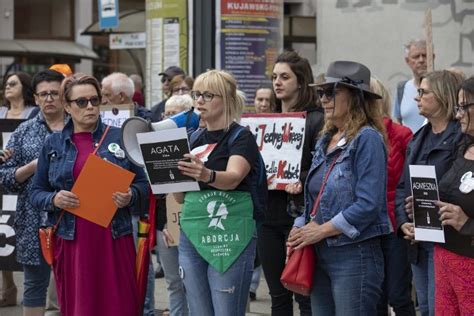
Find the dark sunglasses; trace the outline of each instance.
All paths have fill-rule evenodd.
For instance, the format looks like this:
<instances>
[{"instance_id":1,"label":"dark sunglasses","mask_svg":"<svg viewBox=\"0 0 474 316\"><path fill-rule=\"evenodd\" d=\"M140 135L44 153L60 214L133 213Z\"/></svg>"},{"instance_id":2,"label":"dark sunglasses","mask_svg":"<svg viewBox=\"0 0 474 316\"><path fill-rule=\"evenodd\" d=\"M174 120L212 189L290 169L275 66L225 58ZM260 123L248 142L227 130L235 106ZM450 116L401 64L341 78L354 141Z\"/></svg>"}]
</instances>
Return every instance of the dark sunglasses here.
<instances>
[{"instance_id":1,"label":"dark sunglasses","mask_svg":"<svg viewBox=\"0 0 474 316\"><path fill-rule=\"evenodd\" d=\"M330 88L322 89L318 89L316 90L319 97L321 99L324 97L322 96L326 96L326 99L330 101L331 100L333 99L336 93L336 90L332 87Z\"/></svg>"},{"instance_id":2,"label":"dark sunglasses","mask_svg":"<svg viewBox=\"0 0 474 316\"><path fill-rule=\"evenodd\" d=\"M69 102L73 102L80 108L87 108L89 101L92 106L98 106L101 104L101 100L98 96L94 96L90 98L81 97L73 100L69 100Z\"/></svg>"},{"instance_id":3,"label":"dark sunglasses","mask_svg":"<svg viewBox=\"0 0 474 316\"><path fill-rule=\"evenodd\" d=\"M15 87L18 83L18 81L9 81L11 82L6 82L5 85L5 87L9 87L11 88Z\"/></svg>"},{"instance_id":4,"label":"dark sunglasses","mask_svg":"<svg viewBox=\"0 0 474 316\"><path fill-rule=\"evenodd\" d=\"M162 76L161 79L161 83L164 83L168 81L169 83L170 79L168 76Z\"/></svg>"}]
</instances>

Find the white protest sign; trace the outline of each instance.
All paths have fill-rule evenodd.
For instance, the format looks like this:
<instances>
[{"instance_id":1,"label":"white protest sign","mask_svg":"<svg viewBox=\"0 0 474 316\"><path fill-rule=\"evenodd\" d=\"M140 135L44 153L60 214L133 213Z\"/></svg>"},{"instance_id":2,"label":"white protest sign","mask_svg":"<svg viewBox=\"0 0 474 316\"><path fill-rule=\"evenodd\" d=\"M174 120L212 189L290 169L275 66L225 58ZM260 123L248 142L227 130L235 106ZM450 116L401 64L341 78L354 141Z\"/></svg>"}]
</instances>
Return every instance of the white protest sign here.
<instances>
[{"instance_id":1,"label":"white protest sign","mask_svg":"<svg viewBox=\"0 0 474 316\"><path fill-rule=\"evenodd\" d=\"M444 230L438 215L439 208L435 203L435 201L439 201L439 194L435 168L434 166L418 165L409 165L409 169L411 185L411 189L413 198L413 207L415 231L415 240L436 242L445 243Z\"/></svg>"},{"instance_id":2,"label":"white protest sign","mask_svg":"<svg viewBox=\"0 0 474 316\"><path fill-rule=\"evenodd\" d=\"M265 163L269 186L269 190L284 190L287 184L299 181L301 169L301 161L305 134L306 112L293 112L291 113L283 113L247 114L243 115L240 124L248 128L256 138L256 141Z\"/></svg>"},{"instance_id":3,"label":"white protest sign","mask_svg":"<svg viewBox=\"0 0 474 316\"><path fill-rule=\"evenodd\" d=\"M116 127L121 128L126 119L127 119L134 115L134 104L128 104L126 105L104 105L100 106L100 113L102 121L104 124Z\"/></svg>"}]
</instances>

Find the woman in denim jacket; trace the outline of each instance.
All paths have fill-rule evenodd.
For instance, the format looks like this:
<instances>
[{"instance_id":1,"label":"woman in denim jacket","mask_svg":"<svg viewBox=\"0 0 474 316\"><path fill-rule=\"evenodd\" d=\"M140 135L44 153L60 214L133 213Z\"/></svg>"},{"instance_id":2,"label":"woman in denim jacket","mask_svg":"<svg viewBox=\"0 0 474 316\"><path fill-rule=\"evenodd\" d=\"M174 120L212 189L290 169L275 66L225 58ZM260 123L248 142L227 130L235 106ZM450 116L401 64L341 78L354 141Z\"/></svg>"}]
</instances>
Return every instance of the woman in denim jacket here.
<instances>
[{"instance_id":1,"label":"woman in denim jacket","mask_svg":"<svg viewBox=\"0 0 474 316\"><path fill-rule=\"evenodd\" d=\"M62 315L138 315L138 298L135 274L135 259L136 255L132 232L130 208L140 196L137 187L143 191L147 191L147 183L144 171L129 162L120 146L120 129L111 127L97 152L98 156L136 174L129 192L116 192L111 197L118 209L109 226L105 228L87 220L66 212L60 222L56 234L53 269L57 285L58 299ZM101 90L98 82L95 78L82 74L76 74L63 80L60 91L60 97L71 118L61 133L54 134L47 138L39 158L31 196L31 203L38 209L47 211L49 224L54 224L58 219L61 209L78 207L81 201L71 190L89 154L92 153L106 130L100 119Z\"/></svg>"},{"instance_id":2,"label":"woman in denim jacket","mask_svg":"<svg viewBox=\"0 0 474 316\"><path fill-rule=\"evenodd\" d=\"M305 185L305 195L306 207L304 215L296 219L288 240L289 249L299 249L308 245L314 245L317 259L314 288L311 294L311 306L313 315L375 315L384 275L383 257L380 236L390 233L390 225L387 213L386 188L387 176L387 153L384 140L384 129L380 110L374 101L380 97L369 90L370 70L360 63L345 61L336 61L330 65L326 74L326 81L317 87L325 113L326 120L321 139L318 141L312 163ZM320 203L315 217L309 218L325 176L327 180L320 198Z\"/></svg>"}]
</instances>

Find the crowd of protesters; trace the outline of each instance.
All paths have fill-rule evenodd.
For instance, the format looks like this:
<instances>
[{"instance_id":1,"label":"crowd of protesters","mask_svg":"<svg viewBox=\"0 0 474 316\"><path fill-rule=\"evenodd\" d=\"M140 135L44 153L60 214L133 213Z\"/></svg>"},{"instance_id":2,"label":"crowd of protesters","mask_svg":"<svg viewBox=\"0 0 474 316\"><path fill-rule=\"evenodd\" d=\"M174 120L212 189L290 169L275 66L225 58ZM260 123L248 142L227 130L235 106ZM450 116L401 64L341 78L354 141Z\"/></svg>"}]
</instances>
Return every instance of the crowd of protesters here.
<instances>
[{"instance_id":1,"label":"crowd of protesters","mask_svg":"<svg viewBox=\"0 0 474 316\"><path fill-rule=\"evenodd\" d=\"M260 156L254 136L238 123L246 103L234 75L224 70L209 70L193 79L177 66L170 67L160 74L165 99L147 110L140 76L113 73L99 81L93 77L56 66L31 76L20 72L8 74L3 80L4 106L0 107L0 118L25 120L13 133L0 156L0 179L3 190L19 195L14 223L16 234L16 260L23 266L25 291L21 295L24 315L44 315L51 270L54 275L60 313L64 315L154 315L154 268L151 259L144 302L140 302L135 276L137 222L148 213L149 191L144 170L131 162L124 153L119 128L105 126L100 117L100 105L132 105L134 115L155 123L193 107L200 112L201 126L189 139L191 152L178 162L179 171L199 182L200 191L156 196L157 257L164 272L169 296L169 315L244 315L249 299L254 300L262 269L268 286L272 315L293 315L295 299L300 315L388 315L390 307L398 315L416 315L417 307L422 316L443 315L474 315L474 77L466 78L456 70L427 71L426 43L420 39L406 44L405 59L414 77L398 84L392 101L387 88L376 76L377 71L355 61L333 61L324 74L314 77L308 61L293 50L280 54L273 65L270 85L258 87L255 92L255 113L306 112L305 132L299 180L280 190L268 190L268 203L263 219L256 215L253 176ZM117 209L110 225L105 228L64 210L77 208L82 201L70 191L91 153L134 173L133 183L127 191L113 193L111 197ZM410 165L434 166L440 199L433 202L439 211L435 218L426 220L440 223L444 228L445 243L417 241L410 173ZM209 227L208 196L226 196L226 220L242 238L228 256L232 258L216 261L199 240ZM292 293L279 280L289 255L310 244L316 253L314 284L310 297ZM49 266L42 256L38 234L39 226L57 224L53 266ZM168 230L166 200L172 198L182 205L178 246ZM11 271L2 271L1 307L17 305L17 290Z\"/></svg>"}]
</instances>

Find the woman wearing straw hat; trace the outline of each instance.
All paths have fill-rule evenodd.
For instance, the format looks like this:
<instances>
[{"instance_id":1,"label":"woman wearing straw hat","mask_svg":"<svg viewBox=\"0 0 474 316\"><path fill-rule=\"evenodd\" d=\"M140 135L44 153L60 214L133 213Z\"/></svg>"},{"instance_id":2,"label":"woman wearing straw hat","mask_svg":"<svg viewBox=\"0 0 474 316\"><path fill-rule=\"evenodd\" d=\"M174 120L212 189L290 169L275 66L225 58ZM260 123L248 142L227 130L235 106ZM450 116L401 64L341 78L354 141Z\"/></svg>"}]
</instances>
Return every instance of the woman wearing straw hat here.
<instances>
[{"instance_id":1,"label":"woman wearing straw hat","mask_svg":"<svg viewBox=\"0 0 474 316\"><path fill-rule=\"evenodd\" d=\"M308 245L314 245L317 259L314 288L311 294L311 304L313 315L376 315L376 305L381 293L383 277L383 256L380 243L380 236L390 233L390 227L386 203L386 168L387 153L385 145L385 134L380 111L374 100L381 97L369 90L370 72L368 68L359 63L347 61L337 61L330 64L324 83L317 85L325 115L325 124L321 137L316 145L311 168L305 183L306 210L304 214L296 219L288 240L289 249L299 249ZM319 193L319 205L313 205L317 199Z\"/></svg>"}]
</instances>

